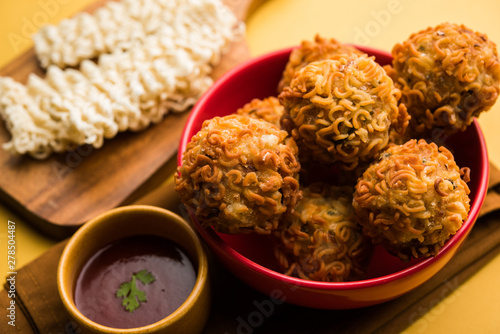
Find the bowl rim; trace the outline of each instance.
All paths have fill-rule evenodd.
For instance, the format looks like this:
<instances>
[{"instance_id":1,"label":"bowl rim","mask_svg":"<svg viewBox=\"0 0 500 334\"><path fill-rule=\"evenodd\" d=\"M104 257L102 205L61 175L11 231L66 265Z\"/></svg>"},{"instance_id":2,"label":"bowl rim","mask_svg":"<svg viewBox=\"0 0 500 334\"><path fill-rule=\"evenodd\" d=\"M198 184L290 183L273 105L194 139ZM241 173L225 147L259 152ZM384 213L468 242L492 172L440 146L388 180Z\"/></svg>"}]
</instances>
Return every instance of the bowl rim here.
<instances>
[{"instance_id":1,"label":"bowl rim","mask_svg":"<svg viewBox=\"0 0 500 334\"><path fill-rule=\"evenodd\" d=\"M72 317L87 328L105 333L154 333L159 330L163 330L180 321L189 314L189 310L196 306L197 301L208 287L208 259L202 244L196 232L187 221L172 211L158 207L146 205L129 205L112 209L101 214L90 220L76 231L74 235L70 238L65 246L59 261L57 271L57 281L58 293L65 308ZM194 246L193 250L196 255L198 264L196 267L197 274L195 283L190 293L184 302L174 311L165 317L158 321L147 325L131 328L119 328L111 327L95 322L84 315L75 305L74 299L71 295L73 291L68 291L67 287L70 285L74 288L75 282L68 282L65 272L64 266L71 265L70 257L71 253L76 251L77 246L92 234L92 231L98 229L100 224L108 220L111 216L123 215L128 213L145 213L158 215L181 226L189 237L193 242Z\"/></svg>"},{"instance_id":2,"label":"bowl rim","mask_svg":"<svg viewBox=\"0 0 500 334\"><path fill-rule=\"evenodd\" d=\"M213 247L217 247L226 257L239 262L249 269L254 270L259 274L294 286L325 291L356 290L375 287L411 276L443 258L454 248L455 243L450 240L463 240L473 227L486 196L490 169L486 141L478 122L475 118L471 125L477 133L481 149L481 161L487 162L482 166L478 186L478 190L475 201L469 210L468 217L461 227L440 250L436 256L424 259L407 268L381 276L357 281L339 282L327 282L307 280L285 275L249 259L231 247L212 229L203 229L199 223L191 216L198 231L203 230L201 234L209 237L208 243ZM261 62L290 52L297 47L293 46L273 51L250 59L238 65L223 75L205 92L192 109L188 118L180 140L177 159L177 164L181 167L184 149L190 141L195 122L193 120L198 117L202 110L203 106L219 88L223 86L241 71L255 66ZM370 47L350 44L369 55L379 55L392 59L392 55L386 51Z\"/></svg>"}]
</instances>

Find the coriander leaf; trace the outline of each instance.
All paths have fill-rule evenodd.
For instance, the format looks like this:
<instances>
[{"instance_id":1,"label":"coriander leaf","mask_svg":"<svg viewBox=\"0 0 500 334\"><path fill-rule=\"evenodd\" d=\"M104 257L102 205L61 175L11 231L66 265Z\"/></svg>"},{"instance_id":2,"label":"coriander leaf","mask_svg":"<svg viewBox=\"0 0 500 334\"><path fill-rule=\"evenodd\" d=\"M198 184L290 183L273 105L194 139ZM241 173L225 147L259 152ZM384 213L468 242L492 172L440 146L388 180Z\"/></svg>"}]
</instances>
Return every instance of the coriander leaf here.
<instances>
[{"instance_id":1,"label":"coriander leaf","mask_svg":"<svg viewBox=\"0 0 500 334\"><path fill-rule=\"evenodd\" d=\"M136 293L137 289L136 286L136 280L135 276L132 276L132 280L130 283L130 289L129 293L122 301L122 306L124 306L127 311L132 312L136 310L140 305L140 304L136 297Z\"/></svg>"},{"instance_id":2,"label":"coriander leaf","mask_svg":"<svg viewBox=\"0 0 500 334\"><path fill-rule=\"evenodd\" d=\"M135 274L135 275L142 283L146 285L155 281L155 277L149 272L146 270L142 270Z\"/></svg>"},{"instance_id":3,"label":"coriander leaf","mask_svg":"<svg viewBox=\"0 0 500 334\"><path fill-rule=\"evenodd\" d=\"M137 288L137 278L145 285L149 284L155 281L155 277L151 273L146 270L142 270L132 275L132 280L129 282L122 283L116 293L117 298L123 298L122 302L122 306L124 306L126 311L132 312L136 310L140 305L141 302L147 302L146 292L142 291Z\"/></svg>"},{"instance_id":4,"label":"coriander leaf","mask_svg":"<svg viewBox=\"0 0 500 334\"><path fill-rule=\"evenodd\" d=\"M117 291L116 296L119 297L126 297L129 295L131 288L130 289L131 283L132 282L128 282L121 284L119 289Z\"/></svg>"}]
</instances>

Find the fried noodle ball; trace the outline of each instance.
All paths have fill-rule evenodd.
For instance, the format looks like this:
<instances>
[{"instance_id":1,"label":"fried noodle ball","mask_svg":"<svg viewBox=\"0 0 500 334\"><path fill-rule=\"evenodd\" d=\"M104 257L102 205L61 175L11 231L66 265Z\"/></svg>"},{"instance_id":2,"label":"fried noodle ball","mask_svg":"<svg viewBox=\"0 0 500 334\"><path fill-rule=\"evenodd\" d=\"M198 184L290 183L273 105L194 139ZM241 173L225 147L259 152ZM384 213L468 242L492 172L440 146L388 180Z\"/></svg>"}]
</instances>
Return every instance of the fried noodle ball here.
<instances>
[{"instance_id":1,"label":"fried noodle ball","mask_svg":"<svg viewBox=\"0 0 500 334\"><path fill-rule=\"evenodd\" d=\"M303 196L293 213L286 214L280 227L274 234L277 238L275 254L284 273L304 279L332 282L338 282L362 279L365 274L372 251L371 242L361 233L361 227L355 220L352 205L352 196L353 188L330 186L326 184L315 184L303 189Z\"/></svg>"},{"instance_id":2,"label":"fried noodle ball","mask_svg":"<svg viewBox=\"0 0 500 334\"><path fill-rule=\"evenodd\" d=\"M351 45L341 43L333 38L329 39L316 35L314 41L304 40L299 47L295 48L291 52L280 82L278 86L278 91L280 92L289 85L296 71L302 68L308 64L314 61L324 60L333 58L339 55L361 55L365 54Z\"/></svg>"},{"instance_id":3,"label":"fried noodle ball","mask_svg":"<svg viewBox=\"0 0 500 334\"><path fill-rule=\"evenodd\" d=\"M413 34L405 42L396 44L392 50L393 60L393 69L391 73L396 85L402 92L402 98L401 102L405 104L412 118L410 127L417 133L436 127L442 128L446 133L451 134L462 131L482 112L488 110L495 103L500 91L500 66L496 46L486 35L475 32L462 25L445 23Z\"/></svg>"},{"instance_id":4,"label":"fried noodle ball","mask_svg":"<svg viewBox=\"0 0 500 334\"><path fill-rule=\"evenodd\" d=\"M466 183L469 179L469 169L458 167L451 152L443 146L439 147L434 143L413 139L402 145L393 145L383 153L378 161L373 163L364 173L357 183L353 200L353 204L357 220L363 227L363 233L369 237L376 243L380 243L390 252L405 260L413 256L414 258L435 256L448 239L457 232L468 215L470 207L468 195L470 191Z\"/></svg>"},{"instance_id":5,"label":"fried noodle ball","mask_svg":"<svg viewBox=\"0 0 500 334\"><path fill-rule=\"evenodd\" d=\"M263 120L272 124L280 128L280 119L283 114L283 107L280 103L277 97L271 96L262 100L256 98L242 107L237 110L237 114L257 119Z\"/></svg>"},{"instance_id":6,"label":"fried noodle ball","mask_svg":"<svg viewBox=\"0 0 500 334\"><path fill-rule=\"evenodd\" d=\"M355 58L343 56L333 59L313 62L296 72L290 86L285 88L279 96L280 101L285 108L285 112L281 122L283 128L290 132L300 148L301 158L309 157L320 163L332 164L340 161L345 169L354 169L359 162L370 161L388 144L391 125L402 129L400 111L395 97L397 92L391 79L380 65L376 63L372 57L360 56Z\"/></svg>"},{"instance_id":7,"label":"fried noodle ball","mask_svg":"<svg viewBox=\"0 0 500 334\"><path fill-rule=\"evenodd\" d=\"M205 227L212 227L217 231L228 233L241 233L254 232L268 234L278 226L279 219L283 213L294 208L301 195L298 180L300 165L297 158L298 150L294 140L286 135L287 133L266 122L238 115L230 115L223 117L216 117L203 123L202 128L191 140L184 153L181 165L176 176L176 189L184 205L193 212L200 224Z\"/></svg>"}]
</instances>

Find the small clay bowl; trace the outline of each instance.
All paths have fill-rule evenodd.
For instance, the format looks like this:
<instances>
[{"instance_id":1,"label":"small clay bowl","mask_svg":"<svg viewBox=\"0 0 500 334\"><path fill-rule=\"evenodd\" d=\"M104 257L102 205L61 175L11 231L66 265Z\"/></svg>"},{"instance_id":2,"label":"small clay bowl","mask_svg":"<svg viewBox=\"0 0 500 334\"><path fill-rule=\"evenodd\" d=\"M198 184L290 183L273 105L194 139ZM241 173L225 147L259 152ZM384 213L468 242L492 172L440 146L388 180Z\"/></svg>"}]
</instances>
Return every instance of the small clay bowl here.
<instances>
[{"instance_id":1,"label":"small clay bowl","mask_svg":"<svg viewBox=\"0 0 500 334\"><path fill-rule=\"evenodd\" d=\"M63 252L58 266L57 279L58 289L62 302L72 318L84 329L97 333L200 333L203 329L207 320L210 306L210 298L207 257L202 244L196 233L185 220L170 211L156 207L138 205L136 206L126 206L111 210L91 220L82 226L69 240ZM92 321L82 314L75 304L74 293L77 279L85 264L96 252L112 242L137 235L150 235L162 237L174 242L184 251L191 261L197 274L193 289L183 304L168 316L157 322L141 327L125 329L108 327Z\"/></svg>"}]
</instances>

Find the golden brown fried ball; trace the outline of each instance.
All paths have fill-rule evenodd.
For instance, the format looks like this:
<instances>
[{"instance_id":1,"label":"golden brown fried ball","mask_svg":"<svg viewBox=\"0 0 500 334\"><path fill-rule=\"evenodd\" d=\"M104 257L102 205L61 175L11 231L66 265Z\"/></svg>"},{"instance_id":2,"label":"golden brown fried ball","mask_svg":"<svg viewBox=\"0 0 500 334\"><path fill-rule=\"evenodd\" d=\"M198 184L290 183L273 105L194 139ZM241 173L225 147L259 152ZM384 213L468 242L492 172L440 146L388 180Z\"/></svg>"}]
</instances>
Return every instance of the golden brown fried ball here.
<instances>
[{"instance_id":1,"label":"golden brown fried ball","mask_svg":"<svg viewBox=\"0 0 500 334\"><path fill-rule=\"evenodd\" d=\"M329 59L333 58L341 54L348 55L352 54L357 55L363 55L364 53L350 45L341 43L332 38L329 39L316 35L314 41L310 41L308 40L302 41L301 45L293 50L290 55L281 80L278 86L278 91L282 91L284 87L289 86L295 72L314 61Z\"/></svg>"},{"instance_id":2,"label":"golden brown fried ball","mask_svg":"<svg viewBox=\"0 0 500 334\"><path fill-rule=\"evenodd\" d=\"M277 228L280 217L285 211L293 209L301 195L298 182L300 167L297 157L297 146L292 138L287 137L287 133L266 122L239 115L232 115L223 117L216 117L203 123L202 129L192 138L185 151L176 178L176 189L184 205L193 211L195 216L202 225L226 233L238 233L255 232L266 234Z\"/></svg>"},{"instance_id":3,"label":"golden brown fried ball","mask_svg":"<svg viewBox=\"0 0 500 334\"><path fill-rule=\"evenodd\" d=\"M500 91L500 66L496 46L486 35L473 31L462 25L446 23L413 34L405 42L395 45L392 51L394 72L392 75L396 85L402 92L402 101L406 106L412 118L411 127L414 132L420 132L437 127L443 128L446 133L451 134L464 130L480 113L489 109L495 103Z\"/></svg>"},{"instance_id":4,"label":"golden brown fried ball","mask_svg":"<svg viewBox=\"0 0 500 334\"><path fill-rule=\"evenodd\" d=\"M272 96L261 100L257 98L246 104L241 108L237 109L237 114L249 117L266 121L280 128L280 119L283 114L284 107L280 103L277 97Z\"/></svg>"},{"instance_id":5,"label":"golden brown fried ball","mask_svg":"<svg viewBox=\"0 0 500 334\"><path fill-rule=\"evenodd\" d=\"M353 203L357 220L363 227L363 233L369 237L376 243L380 243L388 250L404 260L408 260L412 256L416 258L434 256L450 237L455 234L467 217L470 208L469 189L466 183L469 179L468 168L459 169L451 152L447 149L425 141L413 139L402 145L394 145L381 154L379 161L373 163L365 172L357 183Z\"/></svg>"},{"instance_id":6,"label":"golden brown fried ball","mask_svg":"<svg viewBox=\"0 0 500 334\"><path fill-rule=\"evenodd\" d=\"M385 70L370 57L360 56L355 58L342 56L335 59L312 62L297 72L289 86L278 96L285 110L281 123L283 128L290 132L300 148L301 159L311 158L319 163L330 164L339 162L347 169L353 169L361 162L371 161L389 143L389 132L392 125L399 127L400 116L396 98L396 90L390 77L386 74Z\"/></svg>"},{"instance_id":7,"label":"golden brown fried ball","mask_svg":"<svg viewBox=\"0 0 500 334\"><path fill-rule=\"evenodd\" d=\"M303 189L303 196L293 213L287 213L284 217L280 227L274 234L277 238L275 254L285 274L312 280L334 282L357 280L364 277L372 251L371 242L361 233L361 227L355 220L352 205L352 198L353 188L331 186L324 184L315 184Z\"/></svg>"}]
</instances>

